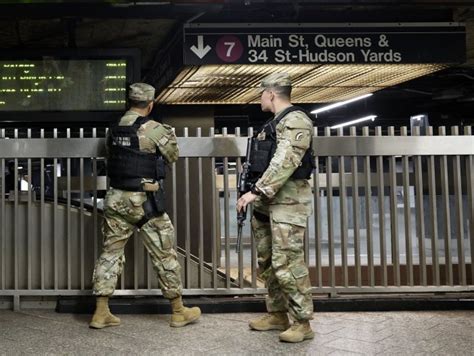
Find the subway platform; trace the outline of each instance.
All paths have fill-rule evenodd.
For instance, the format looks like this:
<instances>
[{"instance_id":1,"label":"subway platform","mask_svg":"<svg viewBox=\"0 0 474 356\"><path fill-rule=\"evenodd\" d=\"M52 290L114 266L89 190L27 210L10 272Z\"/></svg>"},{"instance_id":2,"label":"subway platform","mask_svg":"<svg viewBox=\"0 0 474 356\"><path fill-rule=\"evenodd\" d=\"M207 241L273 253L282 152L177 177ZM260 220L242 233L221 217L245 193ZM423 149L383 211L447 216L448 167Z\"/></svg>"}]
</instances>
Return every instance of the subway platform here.
<instances>
[{"instance_id":1,"label":"subway platform","mask_svg":"<svg viewBox=\"0 0 474 356\"><path fill-rule=\"evenodd\" d=\"M88 329L88 323L91 316L87 314L58 313L50 309L25 309L20 312L0 309L0 355L34 354L39 355L121 355L243 355L345 355L354 354L377 355L472 355L474 348L474 310L445 311L353 312L316 312L311 323L316 338L296 344L278 342L278 331L260 332L248 330L248 320L262 314L256 313L236 313L204 314L198 323L182 328L170 328L168 324L169 314L121 314L122 325L101 330Z\"/></svg>"}]
</instances>

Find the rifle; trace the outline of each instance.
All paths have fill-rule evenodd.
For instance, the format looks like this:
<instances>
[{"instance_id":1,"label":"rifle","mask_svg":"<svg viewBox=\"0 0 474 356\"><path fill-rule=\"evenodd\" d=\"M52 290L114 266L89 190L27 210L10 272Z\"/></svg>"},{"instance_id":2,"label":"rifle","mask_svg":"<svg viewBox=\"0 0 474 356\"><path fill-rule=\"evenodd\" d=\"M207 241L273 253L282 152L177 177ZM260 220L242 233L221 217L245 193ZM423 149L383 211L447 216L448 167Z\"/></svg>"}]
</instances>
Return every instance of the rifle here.
<instances>
[{"instance_id":1,"label":"rifle","mask_svg":"<svg viewBox=\"0 0 474 356\"><path fill-rule=\"evenodd\" d=\"M249 182L250 174L250 157L252 141L253 140L250 136L248 139L246 155L245 163L242 165L242 169L238 176L237 185L237 189L238 199L244 194L251 190L251 183ZM247 215L247 206L246 208L237 213L238 233L237 238L236 249L236 253L240 252L241 241L242 237L242 231Z\"/></svg>"}]
</instances>

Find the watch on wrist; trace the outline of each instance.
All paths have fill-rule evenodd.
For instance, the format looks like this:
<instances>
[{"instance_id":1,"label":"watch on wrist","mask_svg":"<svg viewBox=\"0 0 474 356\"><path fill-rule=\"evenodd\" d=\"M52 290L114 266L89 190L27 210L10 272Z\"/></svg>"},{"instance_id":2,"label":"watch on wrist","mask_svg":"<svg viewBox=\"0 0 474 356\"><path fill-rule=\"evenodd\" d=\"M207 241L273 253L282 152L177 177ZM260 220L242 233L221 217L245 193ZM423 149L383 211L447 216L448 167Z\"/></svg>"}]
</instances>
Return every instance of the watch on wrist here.
<instances>
[{"instance_id":1,"label":"watch on wrist","mask_svg":"<svg viewBox=\"0 0 474 356\"><path fill-rule=\"evenodd\" d=\"M256 186L253 186L251 189L252 194L259 196L263 193L257 189Z\"/></svg>"}]
</instances>

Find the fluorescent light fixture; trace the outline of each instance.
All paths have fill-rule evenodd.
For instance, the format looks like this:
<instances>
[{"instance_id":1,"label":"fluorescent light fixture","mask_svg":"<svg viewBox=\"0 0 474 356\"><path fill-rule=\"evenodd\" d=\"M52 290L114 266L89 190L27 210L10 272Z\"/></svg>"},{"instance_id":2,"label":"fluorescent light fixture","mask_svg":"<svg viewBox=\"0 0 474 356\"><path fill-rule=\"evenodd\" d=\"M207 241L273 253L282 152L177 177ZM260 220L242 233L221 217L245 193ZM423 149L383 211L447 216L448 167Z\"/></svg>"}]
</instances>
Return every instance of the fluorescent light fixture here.
<instances>
[{"instance_id":1,"label":"fluorescent light fixture","mask_svg":"<svg viewBox=\"0 0 474 356\"><path fill-rule=\"evenodd\" d=\"M351 125L365 121L370 121L368 120L374 121L377 116L378 115L370 115L368 116L367 116L357 119L344 123L336 125L331 127L331 129L335 129Z\"/></svg>"},{"instance_id":2,"label":"fluorescent light fixture","mask_svg":"<svg viewBox=\"0 0 474 356\"><path fill-rule=\"evenodd\" d=\"M369 97L373 95L374 94L371 93L363 95L347 100L328 105L318 109L311 111L312 114L317 114L321 112L327 111L353 102Z\"/></svg>"}]
</instances>

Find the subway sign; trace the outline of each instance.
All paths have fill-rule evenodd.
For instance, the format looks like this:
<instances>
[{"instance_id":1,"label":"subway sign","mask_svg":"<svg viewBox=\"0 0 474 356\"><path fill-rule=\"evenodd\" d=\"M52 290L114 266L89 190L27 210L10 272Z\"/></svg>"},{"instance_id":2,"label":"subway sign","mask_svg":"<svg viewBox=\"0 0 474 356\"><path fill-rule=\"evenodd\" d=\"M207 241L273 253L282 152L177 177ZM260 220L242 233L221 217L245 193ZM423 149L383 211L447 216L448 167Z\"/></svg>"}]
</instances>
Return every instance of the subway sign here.
<instances>
[{"instance_id":1,"label":"subway sign","mask_svg":"<svg viewBox=\"0 0 474 356\"><path fill-rule=\"evenodd\" d=\"M425 23L421 24L189 24L184 27L184 65L221 64L358 64L461 63L465 61L466 50L465 27L457 23Z\"/></svg>"}]
</instances>

